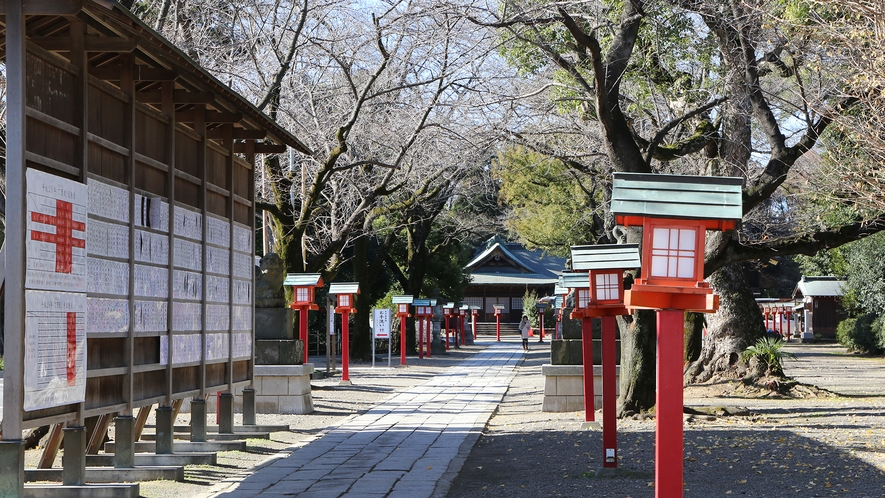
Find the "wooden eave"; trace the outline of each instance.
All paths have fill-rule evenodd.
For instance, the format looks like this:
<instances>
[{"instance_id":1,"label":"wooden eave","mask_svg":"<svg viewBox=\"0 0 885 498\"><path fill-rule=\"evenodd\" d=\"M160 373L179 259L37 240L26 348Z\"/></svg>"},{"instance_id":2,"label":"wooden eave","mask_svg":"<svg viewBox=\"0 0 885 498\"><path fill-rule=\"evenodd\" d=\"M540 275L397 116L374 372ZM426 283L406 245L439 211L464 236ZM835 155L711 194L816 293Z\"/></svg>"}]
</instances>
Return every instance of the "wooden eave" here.
<instances>
[{"instance_id":1,"label":"wooden eave","mask_svg":"<svg viewBox=\"0 0 885 498\"><path fill-rule=\"evenodd\" d=\"M289 147L309 155L310 149L248 101L203 69L182 52L117 3L104 0L30 0L24 5L29 49L54 53L67 60L73 43L70 33L71 22L85 22L86 32L83 43L88 54L89 76L119 89L124 65L132 64L132 77L136 83L136 101L160 110L160 82L174 81L173 101L175 105L177 122L192 128L197 117L196 108L205 106L203 117L206 127L206 137L230 148L235 152L282 153ZM6 1L0 0L0 58L6 59L5 22ZM224 144L224 125L233 125L232 144Z\"/></svg>"}]
</instances>

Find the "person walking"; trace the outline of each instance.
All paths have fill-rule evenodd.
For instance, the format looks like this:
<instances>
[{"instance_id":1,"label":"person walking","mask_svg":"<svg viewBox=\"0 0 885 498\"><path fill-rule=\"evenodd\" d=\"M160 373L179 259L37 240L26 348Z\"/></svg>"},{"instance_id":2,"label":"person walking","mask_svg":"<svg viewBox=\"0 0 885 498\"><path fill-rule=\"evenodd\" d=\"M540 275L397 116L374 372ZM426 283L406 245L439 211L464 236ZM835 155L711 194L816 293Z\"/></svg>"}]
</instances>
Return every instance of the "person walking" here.
<instances>
[{"instance_id":1,"label":"person walking","mask_svg":"<svg viewBox=\"0 0 885 498\"><path fill-rule=\"evenodd\" d=\"M528 343L529 333L531 330L531 325L529 322L528 317L523 316L521 321L519 325L519 329L521 333L523 349L527 352L529 349Z\"/></svg>"}]
</instances>

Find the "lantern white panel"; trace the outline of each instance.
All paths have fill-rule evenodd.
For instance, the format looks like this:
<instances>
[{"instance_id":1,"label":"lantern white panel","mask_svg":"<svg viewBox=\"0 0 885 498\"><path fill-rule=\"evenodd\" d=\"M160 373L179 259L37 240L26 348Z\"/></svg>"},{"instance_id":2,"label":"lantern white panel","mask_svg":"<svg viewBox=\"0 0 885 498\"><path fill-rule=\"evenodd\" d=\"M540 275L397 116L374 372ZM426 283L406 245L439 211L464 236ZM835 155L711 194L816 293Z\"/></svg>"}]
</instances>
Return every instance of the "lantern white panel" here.
<instances>
[{"instance_id":1,"label":"lantern white panel","mask_svg":"<svg viewBox=\"0 0 885 498\"><path fill-rule=\"evenodd\" d=\"M664 228L655 228L653 232L652 255L652 277L694 278L694 265L696 234L694 229Z\"/></svg>"},{"instance_id":2,"label":"lantern white panel","mask_svg":"<svg viewBox=\"0 0 885 498\"><path fill-rule=\"evenodd\" d=\"M619 284L618 279L620 278L617 274L611 273L596 274L596 284L597 300L620 300L619 292Z\"/></svg>"}]
</instances>

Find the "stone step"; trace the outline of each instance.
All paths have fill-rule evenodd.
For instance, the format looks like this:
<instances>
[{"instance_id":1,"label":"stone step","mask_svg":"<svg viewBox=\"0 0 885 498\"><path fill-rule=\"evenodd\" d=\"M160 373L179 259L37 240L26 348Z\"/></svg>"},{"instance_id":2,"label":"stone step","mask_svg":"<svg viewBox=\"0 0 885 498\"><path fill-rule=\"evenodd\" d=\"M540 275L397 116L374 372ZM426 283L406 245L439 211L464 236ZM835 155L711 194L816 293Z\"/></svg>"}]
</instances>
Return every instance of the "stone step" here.
<instances>
[{"instance_id":1,"label":"stone step","mask_svg":"<svg viewBox=\"0 0 885 498\"><path fill-rule=\"evenodd\" d=\"M243 434L256 432L260 433L267 432L287 432L291 430L289 425L243 425L234 427L234 433L237 434L243 433ZM175 432L190 433L192 427L188 425L177 425L173 427ZM215 425L207 425L206 430L207 436L212 433L219 433L219 426ZM157 426L148 424L145 428L155 429Z\"/></svg>"},{"instance_id":2,"label":"stone step","mask_svg":"<svg viewBox=\"0 0 885 498\"><path fill-rule=\"evenodd\" d=\"M247 446L245 441L217 441L195 442L173 441L173 450L174 454L197 452L238 451L245 451ZM138 441L134 443L134 451L137 453L156 453L156 443L152 441ZM115 442L107 442L104 446L105 453L115 453Z\"/></svg>"},{"instance_id":3,"label":"stone step","mask_svg":"<svg viewBox=\"0 0 885 498\"><path fill-rule=\"evenodd\" d=\"M206 441L236 441L250 438L265 439L270 439L270 434L266 432L236 432L232 433L206 433ZM172 437L179 440L190 441L191 437L191 432L175 432ZM156 433L142 433L141 438L142 441L156 441Z\"/></svg>"},{"instance_id":4,"label":"stone step","mask_svg":"<svg viewBox=\"0 0 885 498\"><path fill-rule=\"evenodd\" d=\"M132 482L156 480L184 481L184 466L140 466L131 468L87 467L85 473L85 481L91 483L111 483ZM61 482L63 478L63 468L51 468L47 469L24 469L26 482L45 481L54 481Z\"/></svg>"},{"instance_id":5,"label":"stone step","mask_svg":"<svg viewBox=\"0 0 885 498\"><path fill-rule=\"evenodd\" d=\"M195 465L215 465L217 462L217 453L213 452L193 452L191 453L155 454L150 453L134 454L134 462L137 467L144 466L170 466ZM86 464L89 466L102 467L115 466L115 454L111 453L104 453L100 454L86 454Z\"/></svg>"},{"instance_id":6,"label":"stone step","mask_svg":"<svg viewBox=\"0 0 885 498\"><path fill-rule=\"evenodd\" d=\"M116 483L114 484L88 484L79 486L50 484L25 484L22 495L23 498L136 498L140 497L140 485L136 483Z\"/></svg>"}]
</instances>

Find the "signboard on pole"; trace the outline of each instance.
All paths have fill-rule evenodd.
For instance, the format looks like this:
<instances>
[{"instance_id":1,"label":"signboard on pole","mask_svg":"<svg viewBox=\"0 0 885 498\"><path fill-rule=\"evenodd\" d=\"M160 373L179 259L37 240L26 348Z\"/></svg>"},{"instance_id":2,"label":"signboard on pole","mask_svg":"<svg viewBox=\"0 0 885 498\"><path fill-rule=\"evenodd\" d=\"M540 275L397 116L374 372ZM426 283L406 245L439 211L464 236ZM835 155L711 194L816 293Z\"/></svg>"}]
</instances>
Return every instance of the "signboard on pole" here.
<instances>
[{"instance_id":1,"label":"signboard on pole","mask_svg":"<svg viewBox=\"0 0 885 498\"><path fill-rule=\"evenodd\" d=\"M375 339L390 339L390 310L386 308L375 308L373 311L373 333Z\"/></svg>"},{"instance_id":2,"label":"signboard on pole","mask_svg":"<svg viewBox=\"0 0 885 498\"><path fill-rule=\"evenodd\" d=\"M373 311L373 325L372 358L373 366L374 368L375 354L375 339L387 340L388 344L388 367L390 367L391 361L391 355L390 324L390 317L391 313L389 308L375 308Z\"/></svg>"}]
</instances>

